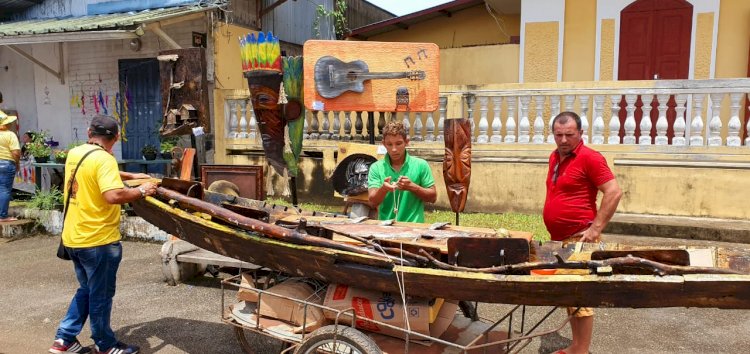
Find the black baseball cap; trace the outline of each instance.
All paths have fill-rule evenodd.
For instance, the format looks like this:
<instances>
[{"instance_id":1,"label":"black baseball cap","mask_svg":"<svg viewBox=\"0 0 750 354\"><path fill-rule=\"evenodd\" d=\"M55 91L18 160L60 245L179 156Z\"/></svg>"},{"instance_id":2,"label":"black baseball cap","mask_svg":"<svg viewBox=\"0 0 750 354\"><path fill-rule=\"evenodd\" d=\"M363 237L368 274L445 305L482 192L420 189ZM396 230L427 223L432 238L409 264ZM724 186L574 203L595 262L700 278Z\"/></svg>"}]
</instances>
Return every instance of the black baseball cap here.
<instances>
[{"instance_id":1,"label":"black baseball cap","mask_svg":"<svg viewBox=\"0 0 750 354\"><path fill-rule=\"evenodd\" d=\"M91 121L90 130L94 135L107 136L113 137L119 133L119 127L117 121L113 118L108 116L100 115L94 116Z\"/></svg>"}]
</instances>

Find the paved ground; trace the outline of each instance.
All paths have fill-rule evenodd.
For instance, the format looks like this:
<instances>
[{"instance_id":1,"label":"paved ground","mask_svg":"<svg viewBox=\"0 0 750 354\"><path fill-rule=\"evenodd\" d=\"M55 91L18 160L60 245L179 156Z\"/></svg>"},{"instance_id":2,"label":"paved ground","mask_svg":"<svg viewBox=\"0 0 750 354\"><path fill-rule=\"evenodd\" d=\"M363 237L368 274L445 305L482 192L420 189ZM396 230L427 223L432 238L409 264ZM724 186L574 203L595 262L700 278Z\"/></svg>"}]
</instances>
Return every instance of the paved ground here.
<instances>
[{"instance_id":1,"label":"paved ground","mask_svg":"<svg viewBox=\"0 0 750 354\"><path fill-rule=\"evenodd\" d=\"M114 303L113 326L122 341L141 345L143 353L239 353L240 349L230 327L220 322L220 306L221 292L216 279L205 277L186 285L171 287L162 282L158 244L124 242L124 259L119 273L118 290ZM38 236L12 241L0 238L0 348L0 354L45 353L76 286L71 264L54 258L58 238ZM750 310L679 309L598 309L593 353L745 353L750 347ZM546 353L565 346L570 335L566 328L561 333L534 340L522 353ZM479 310L484 317L495 317L508 308L504 305L482 306ZM529 309L531 319L540 317L543 309ZM91 344L87 330L80 337L85 346ZM279 349L273 347L258 351L262 353L276 353ZM559 312L552 316L552 321L562 321L563 315ZM644 239L638 241L663 243ZM553 327L550 321L545 327Z\"/></svg>"}]
</instances>

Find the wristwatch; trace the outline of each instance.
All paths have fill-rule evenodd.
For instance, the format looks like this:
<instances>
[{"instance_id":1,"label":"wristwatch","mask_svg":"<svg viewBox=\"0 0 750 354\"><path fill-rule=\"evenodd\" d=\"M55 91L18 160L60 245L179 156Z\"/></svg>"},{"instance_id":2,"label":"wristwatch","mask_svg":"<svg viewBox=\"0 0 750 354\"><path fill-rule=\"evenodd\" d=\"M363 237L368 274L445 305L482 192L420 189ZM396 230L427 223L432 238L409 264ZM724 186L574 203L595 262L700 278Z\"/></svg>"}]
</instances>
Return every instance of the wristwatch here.
<instances>
[{"instance_id":1,"label":"wristwatch","mask_svg":"<svg viewBox=\"0 0 750 354\"><path fill-rule=\"evenodd\" d=\"M146 196L146 190L143 186L139 186L138 189L141 194L141 196L142 198Z\"/></svg>"}]
</instances>

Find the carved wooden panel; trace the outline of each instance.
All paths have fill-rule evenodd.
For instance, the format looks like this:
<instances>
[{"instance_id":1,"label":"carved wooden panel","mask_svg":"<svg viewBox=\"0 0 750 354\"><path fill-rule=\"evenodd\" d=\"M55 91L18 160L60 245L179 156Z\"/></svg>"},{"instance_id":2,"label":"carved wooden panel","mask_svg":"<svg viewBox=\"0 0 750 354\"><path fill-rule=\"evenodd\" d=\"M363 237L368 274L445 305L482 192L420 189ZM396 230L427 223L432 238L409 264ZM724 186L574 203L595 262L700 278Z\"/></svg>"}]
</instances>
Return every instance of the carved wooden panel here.
<instances>
[{"instance_id":1,"label":"carved wooden panel","mask_svg":"<svg viewBox=\"0 0 750 354\"><path fill-rule=\"evenodd\" d=\"M177 61L165 60L159 60L161 84L163 115L163 122L160 132L163 136L192 134L191 129L198 126L202 127L206 133L210 132L210 119L208 95L209 91L206 71L205 48L185 48L181 49L164 50L159 53L160 57L167 55L177 55ZM174 115L182 111L190 111L190 116Z\"/></svg>"},{"instance_id":2,"label":"carved wooden panel","mask_svg":"<svg viewBox=\"0 0 750 354\"><path fill-rule=\"evenodd\" d=\"M436 44L430 43L333 41L310 40L305 43L303 50L305 79L304 86L305 105L308 109L320 111L435 111L438 105L439 63L439 50Z\"/></svg>"},{"instance_id":3,"label":"carved wooden panel","mask_svg":"<svg viewBox=\"0 0 750 354\"><path fill-rule=\"evenodd\" d=\"M207 189L214 181L222 180L230 182L238 187L240 197L261 200L265 200L263 166L255 165L242 166L236 165L201 165L201 180Z\"/></svg>"}]
</instances>

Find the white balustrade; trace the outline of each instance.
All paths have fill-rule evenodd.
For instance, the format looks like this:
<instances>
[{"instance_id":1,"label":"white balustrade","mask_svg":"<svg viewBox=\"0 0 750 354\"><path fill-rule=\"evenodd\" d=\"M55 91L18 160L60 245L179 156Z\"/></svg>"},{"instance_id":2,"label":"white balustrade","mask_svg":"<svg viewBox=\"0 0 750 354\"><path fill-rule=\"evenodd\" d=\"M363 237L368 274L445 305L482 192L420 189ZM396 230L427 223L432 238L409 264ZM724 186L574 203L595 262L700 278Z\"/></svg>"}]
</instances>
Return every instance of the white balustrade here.
<instances>
[{"instance_id":1,"label":"white balustrade","mask_svg":"<svg viewBox=\"0 0 750 354\"><path fill-rule=\"evenodd\" d=\"M621 95L614 95L610 96L611 108L611 115L609 125L609 131L607 143L615 145L620 144L620 139L619 135L620 127L620 120L619 115L620 107Z\"/></svg>"},{"instance_id":2,"label":"white balustrade","mask_svg":"<svg viewBox=\"0 0 750 354\"><path fill-rule=\"evenodd\" d=\"M544 143L545 136L544 135L544 130L545 124L543 118L543 114L545 98L544 96L534 96L535 105L536 117L534 121L534 130L532 139L532 143L536 144L540 144Z\"/></svg>"},{"instance_id":3,"label":"white balustrade","mask_svg":"<svg viewBox=\"0 0 750 354\"><path fill-rule=\"evenodd\" d=\"M549 132L547 138L547 143L555 143L553 127L554 119L561 111L560 102L560 96L555 95L550 97L551 114L548 125L549 125Z\"/></svg>"},{"instance_id":4,"label":"white balustrade","mask_svg":"<svg viewBox=\"0 0 750 354\"><path fill-rule=\"evenodd\" d=\"M425 126L426 132L425 137L425 141L430 142L436 141L435 140L435 136L434 132L435 128L435 124L433 116L433 112L429 111L431 112L427 112L427 120Z\"/></svg>"},{"instance_id":5,"label":"white balustrade","mask_svg":"<svg viewBox=\"0 0 750 354\"><path fill-rule=\"evenodd\" d=\"M672 140L672 145L679 146L685 146L687 142L685 136L686 126L686 122L684 117L686 109L687 95L677 95L675 99L676 103L675 112L676 110L676 118L673 127L674 132L674 136Z\"/></svg>"},{"instance_id":6,"label":"white balustrade","mask_svg":"<svg viewBox=\"0 0 750 354\"><path fill-rule=\"evenodd\" d=\"M501 105L502 97L492 97L493 107L493 118L491 126L492 130L490 140L491 143L502 143L502 122L500 117L502 108Z\"/></svg>"},{"instance_id":7,"label":"white balustrade","mask_svg":"<svg viewBox=\"0 0 750 354\"><path fill-rule=\"evenodd\" d=\"M341 111L333 111L333 117L332 128L333 130L331 136L331 140L341 140L340 129L341 131L340 112Z\"/></svg>"},{"instance_id":8,"label":"white balustrade","mask_svg":"<svg viewBox=\"0 0 750 354\"><path fill-rule=\"evenodd\" d=\"M634 114L635 110L635 103L637 99L637 95L626 95L625 100L627 105L626 107L627 115L623 126L625 131L625 135L623 138L623 144L635 144L636 142L635 134L636 122Z\"/></svg>"},{"instance_id":9,"label":"white balustrade","mask_svg":"<svg viewBox=\"0 0 750 354\"><path fill-rule=\"evenodd\" d=\"M331 134L330 129L329 116L329 112L327 111L322 111L322 130L319 137L322 140L330 140L332 135Z\"/></svg>"},{"instance_id":10,"label":"white balustrade","mask_svg":"<svg viewBox=\"0 0 750 354\"><path fill-rule=\"evenodd\" d=\"M589 128L588 115L587 117L589 99L589 95L580 95L579 99L581 107L581 112L580 116L581 120L581 128L583 131L582 139L586 145L589 141L589 133L588 135Z\"/></svg>"},{"instance_id":11,"label":"white balustrade","mask_svg":"<svg viewBox=\"0 0 750 354\"><path fill-rule=\"evenodd\" d=\"M229 130L227 134L229 138L238 138L239 132L238 133L239 121L237 115L237 100L227 100L225 106L225 111L229 110Z\"/></svg>"},{"instance_id":12,"label":"white balustrade","mask_svg":"<svg viewBox=\"0 0 750 354\"><path fill-rule=\"evenodd\" d=\"M479 96L480 111L479 132L477 139L477 143L488 143L489 141L488 128L489 130L489 123L487 119L488 103L488 96Z\"/></svg>"},{"instance_id":13,"label":"white balustrade","mask_svg":"<svg viewBox=\"0 0 750 354\"><path fill-rule=\"evenodd\" d=\"M514 116L517 103L517 97L508 97L507 101L507 107L508 115L506 121L506 132L504 140L505 143L516 143L516 124Z\"/></svg>"},{"instance_id":14,"label":"white balustrade","mask_svg":"<svg viewBox=\"0 0 750 354\"><path fill-rule=\"evenodd\" d=\"M741 145L740 136L741 122L739 118L740 101L742 97L743 93L731 93L730 96L730 102L731 114L730 119L727 126L728 130L727 135L727 146L737 147Z\"/></svg>"},{"instance_id":15,"label":"white balustrade","mask_svg":"<svg viewBox=\"0 0 750 354\"><path fill-rule=\"evenodd\" d=\"M652 145L651 133L652 127L651 116L650 116L652 108L651 103L652 105L653 95L644 95L641 97L642 103L642 115L640 125L640 136L638 142L641 145Z\"/></svg>"},{"instance_id":16,"label":"white balustrade","mask_svg":"<svg viewBox=\"0 0 750 354\"><path fill-rule=\"evenodd\" d=\"M667 134L668 128L668 121L666 115L668 108L667 104L669 100L669 95L657 95L658 107L658 117L656 125L656 132L655 145L668 145L668 138Z\"/></svg>"},{"instance_id":17,"label":"white balustrade","mask_svg":"<svg viewBox=\"0 0 750 354\"><path fill-rule=\"evenodd\" d=\"M703 132L704 125L702 115L703 106L702 108L703 101L705 97L704 94L693 94L694 111L693 109L694 116L690 125L690 137L689 142L690 146L700 146L704 145L704 141Z\"/></svg>"},{"instance_id":18,"label":"white balustrade","mask_svg":"<svg viewBox=\"0 0 750 354\"><path fill-rule=\"evenodd\" d=\"M411 140L413 136L410 129L411 125L410 126L409 115L407 111L403 116L402 122L404 126L405 130L407 134L407 137Z\"/></svg>"},{"instance_id":19,"label":"white balustrade","mask_svg":"<svg viewBox=\"0 0 750 354\"><path fill-rule=\"evenodd\" d=\"M439 97L439 117L438 126L437 141L444 141L444 122L446 117L447 103L447 97Z\"/></svg>"},{"instance_id":20,"label":"white balustrade","mask_svg":"<svg viewBox=\"0 0 750 354\"><path fill-rule=\"evenodd\" d=\"M345 116L345 119L343 127L344 129L342 136L342 140L346 141L350 141L352 138L351 131L352 127L351 116L351 111L346 111L344 112Z\"/></svg>"},{"instance_id":21,"label":"white balustrade","mask_svg":"<svg viewBox=\"0 0 750 354\"><path fill-rule=\"evenodd\" d=\"M604 144L604 135L603 135L605 126L604 121L602 115L603 111L604 95L595 95L593 99L594 103L593 106L592 115L594 118L592 128L592 144Z\"/></svg>"},{"instance_id":22,"label":"white balustrade","mask_svg":"<svg viewBox=\"0 0 750 354\"><path fill-rule=\"evenodd\" d=\"M721 135L722 124L720 116L721 102L724 96L723 94L710 94L711 105L712 109L712 113L711 118L708 125L709 131L708 146L723 146L723 141Z\"/></svg>"},{"instance_id":23,"label":"white balustrade","mask_svg":"<svg viewBox=\"0 0 750 354\"><path fill-rule=\"evenodd\" d=\"M530 122L528 118L528 113L529 105L531 100L531 96L521 96L520 99L521 104L520 107L519 131L518 140L519 143L530 143Z\"/></svg>"},{"instance_id":24,"label":"white balustrade","mask_svg":"<svg viewBox=\"0 0 750 354\"><path fill-rule=\"evenodd\" d=\"M319 131L319 121L318 112L320 111L312 111L311 118L311 128L310 139L313 140L318 140L320 136Z\"/></svg>"},{"instance_id":25,"label":"white balustrade","mask_svg":"<svg viewBox=\"0 0 750 354\"><path fill-rule=\"evenodd\" d=\"M414 134L412 138L413 141L422 141L424 140L422 132L423 125L422 122L422 113L418 111L415 115L414 122Z\"/></svg>"}]
</instances>

